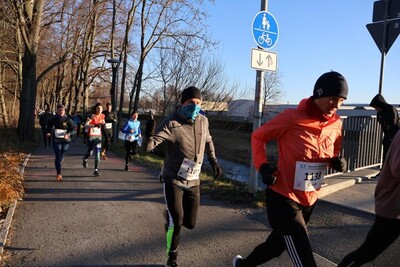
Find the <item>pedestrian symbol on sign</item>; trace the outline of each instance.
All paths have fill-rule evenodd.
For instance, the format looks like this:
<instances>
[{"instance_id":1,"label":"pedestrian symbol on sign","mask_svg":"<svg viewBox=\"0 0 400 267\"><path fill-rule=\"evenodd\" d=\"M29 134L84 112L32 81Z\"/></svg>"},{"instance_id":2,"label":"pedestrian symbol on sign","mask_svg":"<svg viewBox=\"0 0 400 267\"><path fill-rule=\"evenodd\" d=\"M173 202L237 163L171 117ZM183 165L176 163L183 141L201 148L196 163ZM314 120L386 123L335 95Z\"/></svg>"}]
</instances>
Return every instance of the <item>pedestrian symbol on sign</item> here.
<instances>
[{"instance_id":1,"label":"pedestrian symbol on sign","mask_svg":"<svg viewBox=\"0 0 400 267\"><path fill-rule=\"evenodd\" d=\"M265 49L269 49L273 47L276 43L278 38L278 26L276 21L272 14L266 11L262 11L257 13L253 21L253 37L257 45L258 46Z\"/></svg>"}]
</instances>

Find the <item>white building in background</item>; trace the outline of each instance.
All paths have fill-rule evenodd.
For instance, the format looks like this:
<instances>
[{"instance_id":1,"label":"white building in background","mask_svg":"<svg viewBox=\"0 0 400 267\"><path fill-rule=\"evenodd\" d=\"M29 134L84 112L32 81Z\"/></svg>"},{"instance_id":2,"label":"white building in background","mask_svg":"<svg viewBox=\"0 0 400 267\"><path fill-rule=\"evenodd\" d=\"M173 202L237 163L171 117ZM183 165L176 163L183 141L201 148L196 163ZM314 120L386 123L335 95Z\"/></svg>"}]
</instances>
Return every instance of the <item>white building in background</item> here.
<instances>
[{"instance_id":1,"label":"white building in background","mask_svg":"<svg viewBox=\"0 0 400 267\"><path fill-rule=\"evenodd\" d=\"M254 100L248 100L242 99L240 100L234 100L228 103L227 116L234 120L243 121L253 121ZM369 116L376 115L376 110L366 104L345 104L340 107L337 113L341 116ZM298 104L267 104L264 108L262 122L268 121L286 109L290 109L297 108ZM400 111L399 105L395 105L398 111Z\"/></svg>"}]
</instances>

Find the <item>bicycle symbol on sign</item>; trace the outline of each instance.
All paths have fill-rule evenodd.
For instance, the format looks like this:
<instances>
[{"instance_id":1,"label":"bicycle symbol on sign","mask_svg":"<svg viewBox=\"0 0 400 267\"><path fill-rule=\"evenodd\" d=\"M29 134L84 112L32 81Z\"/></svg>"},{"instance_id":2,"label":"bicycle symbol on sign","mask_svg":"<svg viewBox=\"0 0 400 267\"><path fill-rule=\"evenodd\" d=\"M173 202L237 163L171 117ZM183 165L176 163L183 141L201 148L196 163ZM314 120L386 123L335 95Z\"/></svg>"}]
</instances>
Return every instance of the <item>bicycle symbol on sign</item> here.
<instances>
[{"instance_id":1,"label":"bicycle symbol on sign","mask_svg":"<svg viewBox=\"0 0 400 267\"><path fill-rule=\"evenodd\" d=\"M272 40L266 32L263 32L261 36L259 36L258 41L258 42L260 45L264 43L265 42L269 47L272 43Z\"/></svg>"}]
</instances>

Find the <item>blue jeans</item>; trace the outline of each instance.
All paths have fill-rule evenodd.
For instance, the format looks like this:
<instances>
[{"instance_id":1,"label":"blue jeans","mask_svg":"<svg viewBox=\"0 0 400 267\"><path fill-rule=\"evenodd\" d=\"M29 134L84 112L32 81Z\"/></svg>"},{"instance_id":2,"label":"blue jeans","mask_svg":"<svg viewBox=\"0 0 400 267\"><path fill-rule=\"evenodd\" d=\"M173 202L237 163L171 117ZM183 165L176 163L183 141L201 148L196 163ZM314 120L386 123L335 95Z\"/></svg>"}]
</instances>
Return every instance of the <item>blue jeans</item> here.
<instances>
[{"instance_id":1,"label":"blue jeans","mask_svg":"<svg viewBox=\"0 0 400 267\"><path fill-rule=\"evenodd\" d=\"M59 142L61 143L56 142L55 143L53 139L52 145L55 156L55 165L57 173L57 174L61 174L61 162L63 159L63 153L67 151L69 147L69 143L65 143Z\"/></svg>"}]
</instances>

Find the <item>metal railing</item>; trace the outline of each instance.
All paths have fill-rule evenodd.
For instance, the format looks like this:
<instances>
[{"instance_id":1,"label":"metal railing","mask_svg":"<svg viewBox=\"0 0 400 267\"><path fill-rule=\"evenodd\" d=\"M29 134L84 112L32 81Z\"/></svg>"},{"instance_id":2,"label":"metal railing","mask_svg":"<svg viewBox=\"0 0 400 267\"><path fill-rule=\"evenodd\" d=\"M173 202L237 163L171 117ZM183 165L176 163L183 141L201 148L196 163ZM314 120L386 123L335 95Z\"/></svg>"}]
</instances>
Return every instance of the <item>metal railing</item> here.
<instances>
[{"instance_id":1,"label":"metal railing","mask_svg":"<svg viewBox=\"0 0 400 267\"><path fill-rule=\"evenodd\" d=\"M343 134L341 155L347 160L348 171L352 171L377 166L379 167L381 163L382 153L382 130L377 120L377 116L342 116L343 126L342 134ZM330 170L327 173L334 175L334 171Z\"/></svg>"}]
</instances>

